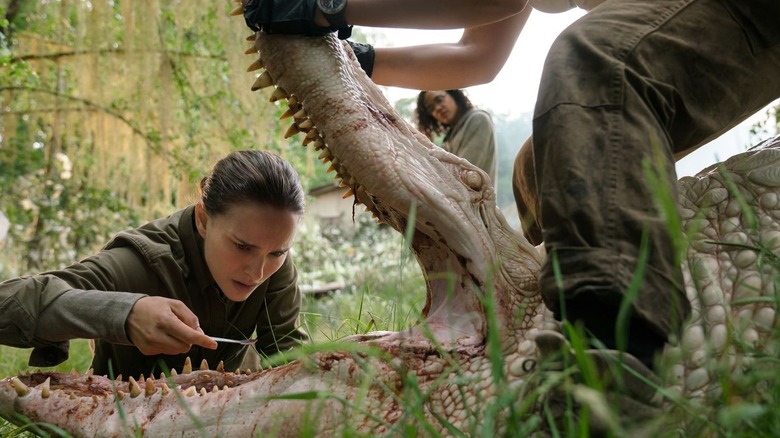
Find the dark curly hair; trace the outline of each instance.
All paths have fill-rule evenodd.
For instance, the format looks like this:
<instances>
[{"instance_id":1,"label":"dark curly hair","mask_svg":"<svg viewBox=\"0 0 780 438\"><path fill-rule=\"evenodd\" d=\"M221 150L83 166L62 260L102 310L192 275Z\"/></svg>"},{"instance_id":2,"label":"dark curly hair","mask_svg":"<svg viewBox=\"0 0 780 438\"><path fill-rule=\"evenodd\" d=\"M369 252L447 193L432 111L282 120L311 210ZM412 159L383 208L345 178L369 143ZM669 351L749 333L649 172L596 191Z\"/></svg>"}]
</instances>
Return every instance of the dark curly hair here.
<instances>
[{"instance_id":1,"label":"dark curly hair","mask_svg":"<svg viewBox=\"0 0 780 438\"><path fill-rule=\"evenodd\" d=\"M439 123L427 110L424 103L424 97L426 92L431 90L423 90L418 95L417 102L417 106L414 113L414 117L416 121L418 130L432 140L435 136L445 134L450 126ZM473 108L473 105L462 89L445 90L454 100L458 108L459 113L462 114Z\"/></svg>"}]
</instances>

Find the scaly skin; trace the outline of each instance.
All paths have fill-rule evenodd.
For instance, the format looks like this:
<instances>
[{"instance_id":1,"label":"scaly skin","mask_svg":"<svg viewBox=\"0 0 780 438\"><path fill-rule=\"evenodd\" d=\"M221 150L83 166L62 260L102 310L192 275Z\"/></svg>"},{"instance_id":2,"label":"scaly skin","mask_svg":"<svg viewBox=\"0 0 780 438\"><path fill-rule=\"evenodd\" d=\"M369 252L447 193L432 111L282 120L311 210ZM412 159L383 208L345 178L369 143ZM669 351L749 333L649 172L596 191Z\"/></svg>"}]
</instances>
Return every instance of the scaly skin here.
<instances>
[{"instance_id":1,"label":"scaly skin","mask_svg":"<svg viewBox=\"0 0 780 438\"><path fill-rule=\"evenodd\" d=\"M537 330L558 328L539 297L537 280L542 254L506 223L495 204L495 193L486 174L475 166L440 149L403 121L361 69L346 45L332 36L324 38L287 37L259 34L255 44L267 72L259 77L253 89L277 86L271 100L290 98L291 135L304 132L304 143L316 148L356 197L381 220L403 233L414 219L413 249L428 281L424 322L402 333L376 333L350 337L341 349L310 353L287 365L248 374L185 370L170 381L112 382L104 377L46 373L10 378L0 382L0 416L11 419L16 412L36 421L52 423L77 436L118 436L130 430L149 436L248 436L255 435L298 436L308 430L323 436L342 436L347 430L372 435L400 435L409 425L422 434L487 434L507 432L527 410L528 383L538 353L532 340ZM706 401L718 393L713 373L725 376L745 368L750 360L729 339L740 339L762 349L775 322L775 308L768 302L738 303L739 298L775 295L776 266L757 256L759 247L777 255L780 245L780 226L776 219L780 201L780 176L774 171L780 158L780 148L739 155L728 161L730 179L741 191L747 205L759 204L757 228L745 227L746 215L723 185L723 178L715 172L681 180L681 209L686 231L694 233L684 268L694 315L678 345L669 347L664 359L671 371L667 389ZM742 246L727 246L710 242L720 240ZM41 383L49 376L48 389Z\"/></svg>"}]
</instances>

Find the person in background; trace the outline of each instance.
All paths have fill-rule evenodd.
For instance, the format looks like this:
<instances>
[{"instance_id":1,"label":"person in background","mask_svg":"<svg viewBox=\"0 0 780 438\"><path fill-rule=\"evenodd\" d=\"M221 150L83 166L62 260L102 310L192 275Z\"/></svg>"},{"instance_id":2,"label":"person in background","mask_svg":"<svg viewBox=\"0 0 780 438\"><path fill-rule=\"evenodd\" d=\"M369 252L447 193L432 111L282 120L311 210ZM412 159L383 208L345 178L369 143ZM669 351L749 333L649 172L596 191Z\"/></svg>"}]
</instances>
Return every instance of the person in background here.
<instances>
[{"instance_id":1,"label":"person in background","mask_svg":"<svg viewBox=\"0 0 780 438\"><path fill-rule=\"evenodd\" d=\"M117 234L100 252L60 270L7 280L0 284L0 343L21 348L34 347L30 360L30 366L54 366L68 358L68 340L78 338L97 339L92 366L97 375L147 376L174 368L181 369L188 355L196 365L204 359L214 366L220 361L231 371L246 363L257 363L257 353L244 345L216 342L210 336L243 339L257 333L256 351L267 356L291 348L306 338L297 328L302 296L298 289L296 268L289 253L304 207L304 194L297 174L284 159L264 151L249 150L234 152L218 161L200 184L200 198L196 203L165 217Z\"/></svg>"},{"instance_id":2,"label":"person in background","mask_svg":"<svg viewBox=\"0 0 780 438\"><path fill-rule=\"evenodd\" d=\"M493 123L489 114L485 111L475 108L462 89L422 91L418 94L415 116L418 129L431 140L440 135L445 135L442 146L445 150L467 160L487 173L495 186L497 181L496 142Z\"/></svg>"},{"instance_id":3,"label":"person in background","mask_svg":"<svg viewBox=\"0 0 780 438\"><path fill-rule=\"evenodd\" d=\"M337 31L344 38L350 25L424 29L463 28L462 38L457 42L377 49L365 44L351 44L363 68L377 84L427 90L460 88L490 82L504 65L533 7L544 12L561 12L578 6L589 11L559 35L547 54L534 112L532 153L525 155L534 162L535 199L546 255L539 280L541 296L556 318L584 329L592 356L618 358L633 369L632 374L648 375L669 336L678 336L691 310L683 289L680 252L666 220L674 221L677 211L665 211L655 197L659 189L669 194L669 206L678 200L674 162L733 127L780 96L780 0L540 0L331 0L324 6L324 0L246 0L241 11L248 26L257 32L320 34ZM632 407L647 404L654 391L646 385L639 392L624 388L635 403L622 403L629 419L640 412ZM557 336L544 332L535 338L540 351L549 351ZM629 376L618 368L602 370L617 383ZM617 325L622 305L627 311L625 325ZM654 173L655 185L648 182L647 174Z\"/></svg>"}]
</instances>

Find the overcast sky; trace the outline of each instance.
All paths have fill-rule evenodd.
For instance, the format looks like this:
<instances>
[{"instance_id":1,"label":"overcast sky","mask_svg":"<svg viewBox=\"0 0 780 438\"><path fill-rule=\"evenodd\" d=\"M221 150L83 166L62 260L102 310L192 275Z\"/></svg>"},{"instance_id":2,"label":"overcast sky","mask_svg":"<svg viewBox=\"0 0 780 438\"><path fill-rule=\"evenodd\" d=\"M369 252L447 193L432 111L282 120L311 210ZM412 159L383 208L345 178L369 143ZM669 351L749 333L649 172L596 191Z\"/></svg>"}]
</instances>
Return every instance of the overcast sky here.
<instances>
[{"instance_id":1,"label":"overcast sky","mask_svg":"<svg viewBox=\"0 0 780 438\"><path fill-rule=\"evenodd\" d=\"M510 57L501 72L493 82L484 85L468 88L467 93L476 106L499 114L518 116L524 113L532 113L535 101L544 60L551 44L557 35L566 27L585 13L581 10L575 9L565 13L557 14L547 14L533 11ZM709 165L743 151L750 140L748 130L753 121L754 117L683 159L677 165L678 176L692 175ZM402 46L426 43L458 41L461 34L461 30L435 31L428 31L397 29L375 29L367 31L381 33L387 45ZM392 102L404 97L415 97L418 91L398 88L385 88L388 98Z\"/></svg>"}]
</instances>

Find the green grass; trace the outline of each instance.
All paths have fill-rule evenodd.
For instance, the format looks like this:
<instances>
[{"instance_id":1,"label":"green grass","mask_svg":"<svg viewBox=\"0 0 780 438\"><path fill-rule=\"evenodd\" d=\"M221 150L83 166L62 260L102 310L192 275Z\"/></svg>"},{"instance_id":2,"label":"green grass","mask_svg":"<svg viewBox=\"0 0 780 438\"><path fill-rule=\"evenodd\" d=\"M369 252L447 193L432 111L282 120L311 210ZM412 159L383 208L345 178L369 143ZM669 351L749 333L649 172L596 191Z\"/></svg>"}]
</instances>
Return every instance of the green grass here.
<instances>
[{"instance_id":1,"label":"green grass","mask_svg":"<svg viewBox=\"0 0 780 438\"><path fill-rule=\"evenodd\" d=\"M486 353L491 365L491 386L496 393L490 398L477 397L474 404L466 407L470 412L465 431L455 427L444 418L427 419L421 415L431 391L419 386L415 374L403 375L403 392L388 391L402 411L401 418L390 426L390 435L403 437L438 436L442 427L448 435L468 437L524 437L546 426L553 437L587 437L588 412L614 413L617 405L604 396L604 383L585 352L587 347L577 327L566 325L575 351L562 368L553 372L535 374L519 393L510 386L504 371L503 355L495 338L498 331L491 291L487 291L482 301L488 320L489 347ZM344 290L323 298L305 297L302 321L314 342L313 351L345 350L344 346L330 343L349 335L379 330L399 330L414 324L424 303L424 283L415 262L397 234L371 234L357 236L337 235L324 240L316 231L301 238L307 246L297 251L298 266L332 266L329 270L302 272L303 281L341 279L348 285ZM780 429L780 354L778 326L767 335L768 342L757 346L744 342L733 332L729 337L729 348L751 358L745 369L732 374L723 363L712 364L708 371L719 380L722 393L705 403L684 398L663 388L659 388L669 407L660 420L666 428L655 430L650 436L731 437L735 438L774 437ZM355 402L319 390L286 395L281 398L316 401L330 400L347 406L345 420L349 420L349 413L377 414L365 411L360 396ZM30 351L0 346L0 377L30 370L26 365ZM90 355L86 340L72 341L71 358L56 369L84 372L89 365ZM565 389L567 406L563 414L564 421L555 423L552 409L533 410L539 401L560 388ZM353 345L352 353L364 371L364 379L356 384L364 390L378 381L366 358L382 354ZM434 385L457 385L463 397L482 378L455 366L454 379L437 381ZM757 244L737 246L741 250L756 250L762 269L780 273L780 261L775 253ZM649 167L648 178L657 185L659 207L671 218L674 207ZM25 429L0 421L0 436L29 436ZM301 436L315 436L320 413L315 408ZM677 230L675 245L681 252L689 245L682 236L682 226L671 219L670 229ZM776 296L761 297L734 302L732 306L769 302L777 309ZM641 262L627 297L631 299L640 286L644 270ZM611 423L613 437L627 436L614 417ZM576 399L585 403L586 409L579 411L571 407ZM339 260L334 254L352 252L353 257ZM348 427L345 436L354 437L363 436ZM454 364L456 360L443 350L441 355ZM739 201L743 209L750 209L751 201ZM726 247L735 245L723 242L711 242ZM318 253L328 261L314 259ZM751 209L745 217L755 217ZM730 182L730 190L737 191L736 187ZM617 326L625 326L622 317Z\"/></svg>"}]
</instances>

